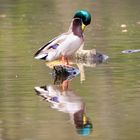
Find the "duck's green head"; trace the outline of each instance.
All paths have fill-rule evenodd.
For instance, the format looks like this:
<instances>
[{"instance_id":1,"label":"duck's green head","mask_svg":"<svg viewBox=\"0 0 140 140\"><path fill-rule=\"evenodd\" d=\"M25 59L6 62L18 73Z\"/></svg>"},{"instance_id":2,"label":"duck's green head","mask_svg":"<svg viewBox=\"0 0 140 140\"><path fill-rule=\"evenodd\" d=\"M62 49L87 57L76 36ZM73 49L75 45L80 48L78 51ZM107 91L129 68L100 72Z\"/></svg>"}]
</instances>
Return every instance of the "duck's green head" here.
<instances>
[{"instance_id":1,"label":"duck's green head","mask_svg":"<svg viewBox=\"0 0 140 140\"><path fill-rule=\"evenodd\" d=\"M82 29L83 31L85 28L85 26L89 25L91 21L91 14L86 10L80 10L76 12L74 16L74 18L80 18L82 21L83 22Z\"/></svg>"}]
</instances>

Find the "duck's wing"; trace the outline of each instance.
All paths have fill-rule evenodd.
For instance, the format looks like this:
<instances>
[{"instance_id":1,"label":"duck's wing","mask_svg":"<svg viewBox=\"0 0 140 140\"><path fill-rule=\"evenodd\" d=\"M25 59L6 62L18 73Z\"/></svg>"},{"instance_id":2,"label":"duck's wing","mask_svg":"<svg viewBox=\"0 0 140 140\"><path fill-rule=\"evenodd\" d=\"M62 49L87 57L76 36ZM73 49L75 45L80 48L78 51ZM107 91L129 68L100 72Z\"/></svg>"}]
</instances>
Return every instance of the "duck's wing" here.
<instances>
[{"instance_id":1,"label":"duck's wing","mask_svg":"<svg viewBox=\"0 0 140 140\"><path fill-rule=\"evenodd\" d=\"M38 96L42 97L43 99L51 103L56 104L54 103L59 103L58 97L59 99L59 93L61 96L61 92L59 92L59 90L53 86L49 85L51 86L34 87L36 88L34 88Z\"/></svg>"},{"instance_id":2,"label":"duck's wing","mask_svg":"<svg viewBox=\"0 0 140 140\"><path fill-rule=\"evenodd\" d=\"M48 52L53 51L60 46L58 45L61 44L66 38L68 34L69 33L65 33L63 34L62 34L57 37L56 37L50 41L45 45L42 47L35 53L34 58L37 59L43 59L47 57L48 53Z\"/></svg>"}]
</instances>

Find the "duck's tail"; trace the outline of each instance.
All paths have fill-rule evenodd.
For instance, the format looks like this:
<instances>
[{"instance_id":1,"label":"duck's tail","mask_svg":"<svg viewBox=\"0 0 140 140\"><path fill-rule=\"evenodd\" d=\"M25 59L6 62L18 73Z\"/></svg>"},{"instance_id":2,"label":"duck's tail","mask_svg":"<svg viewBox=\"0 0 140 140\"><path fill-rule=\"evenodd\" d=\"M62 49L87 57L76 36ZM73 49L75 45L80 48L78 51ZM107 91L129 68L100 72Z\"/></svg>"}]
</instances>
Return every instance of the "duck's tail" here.
<instances>
[{"instance_id":1,"label":"duck's tail","mask_svg":"<svg viewBox=\"0 0 140 140\"><path fill-rule=\"evenodd\" d=\"M35 53L34 57L35 59L39 59L46 60L46 59L48 55L49 54L38 54L36 55Z\"/></svg>"}]
</instances>

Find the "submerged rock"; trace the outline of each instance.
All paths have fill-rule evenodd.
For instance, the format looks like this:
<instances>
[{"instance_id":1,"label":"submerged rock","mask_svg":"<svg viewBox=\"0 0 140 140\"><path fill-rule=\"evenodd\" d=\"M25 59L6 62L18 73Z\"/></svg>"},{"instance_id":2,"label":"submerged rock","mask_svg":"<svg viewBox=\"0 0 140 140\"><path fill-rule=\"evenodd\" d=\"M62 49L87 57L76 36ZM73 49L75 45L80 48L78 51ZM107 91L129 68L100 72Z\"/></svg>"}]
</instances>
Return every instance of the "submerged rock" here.
<instances>
[{"instance_id":1,"label":"submerged rock","mask_svg":"<svg viewBox=\"0 0 140 140\"><path fill-rule=\"evenodd\" d=\"M129 54L133 53L140 52L140 49L136 49L138 50L123 50L122 53L125 54Z\"/></svg>"},{"instance_id":2,"label":"submerged rock","mask_svg":"<svg viewBox=\"0 0 140 140\"><path fill-rule=\"evenodd\" d=\"M80 74L80 70L74 67L69 67L62 65L58 65L54 66L54 67L52 71L52 75L54 80L54 84L60 84L64 81L66 80L70 80L74 78L75 77Z\"/></svg>"},{"instance_id":3,"label":"submerged rock","mask_svg":"<svg viewBox=\"0 0 140 140\"><path fill-rule=\"evenodd\" d=\"M83 50L76 53L75 57L77 61L83 61L84 63L87 62L91 64L96 63L101 63L106 61L109 57L106 55L95 51L97 50L93 49L91 50Z\"/></svg>"}]
</instances>

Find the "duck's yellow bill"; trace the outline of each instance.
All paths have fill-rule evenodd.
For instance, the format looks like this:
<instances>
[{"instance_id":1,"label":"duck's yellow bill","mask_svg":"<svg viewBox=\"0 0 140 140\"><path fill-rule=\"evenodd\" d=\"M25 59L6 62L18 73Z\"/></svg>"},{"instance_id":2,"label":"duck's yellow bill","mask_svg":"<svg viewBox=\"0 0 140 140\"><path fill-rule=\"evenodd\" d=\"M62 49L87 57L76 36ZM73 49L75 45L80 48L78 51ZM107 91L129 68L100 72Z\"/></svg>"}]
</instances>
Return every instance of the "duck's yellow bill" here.
<instances>
[{"instance_id":1,"label":"duck's yellow bill","mask_svg":"<svg viewBox=\"0 0 140 140\"><path fill-rule=\"evenodd\" d=\"M82 31L84 31L86 26L86 24L85 26L82 22Z\"/></svg>"},{"instance_id":2,"label":"duck's yellow bill","mask_svg":"<svg viewBox=\"0 0 140 140\"><path fill-rule=\"evenodd\" d=\"M85 114L83 114L83 124L85 125L87 122L87 118Z\"/></svg>"}]
</instances>

